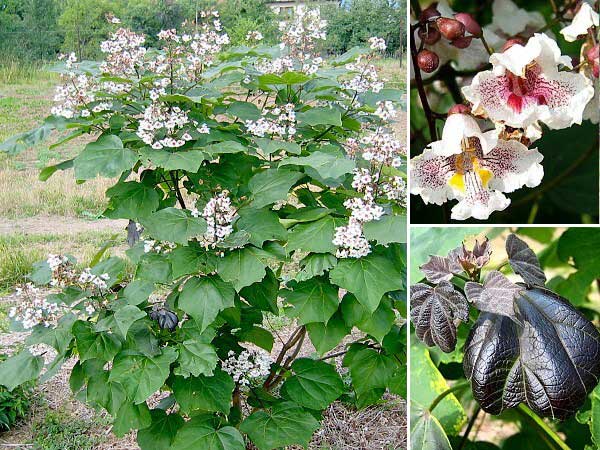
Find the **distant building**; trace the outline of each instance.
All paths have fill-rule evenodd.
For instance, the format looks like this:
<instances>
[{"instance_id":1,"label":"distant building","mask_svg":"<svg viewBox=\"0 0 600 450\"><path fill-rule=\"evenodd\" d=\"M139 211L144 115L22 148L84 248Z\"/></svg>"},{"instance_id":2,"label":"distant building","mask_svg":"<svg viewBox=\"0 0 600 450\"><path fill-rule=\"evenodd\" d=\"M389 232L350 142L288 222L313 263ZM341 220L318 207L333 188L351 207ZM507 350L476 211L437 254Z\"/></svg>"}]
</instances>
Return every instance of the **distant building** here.
<instances>
[{"instance_id":1,"label":"distant building","mask_svg":"<svg viewBox=\"0 0 600 450\"><path fill-rule=\"evenodd\" d=\"M268 6L277 14L280 15L285 16L293 14L294 10L299 6L311 5L338 4L343 3L343 0L307 0L309 1L301 0L272 0L267 2Z\"/></svg>"}]
</instances>

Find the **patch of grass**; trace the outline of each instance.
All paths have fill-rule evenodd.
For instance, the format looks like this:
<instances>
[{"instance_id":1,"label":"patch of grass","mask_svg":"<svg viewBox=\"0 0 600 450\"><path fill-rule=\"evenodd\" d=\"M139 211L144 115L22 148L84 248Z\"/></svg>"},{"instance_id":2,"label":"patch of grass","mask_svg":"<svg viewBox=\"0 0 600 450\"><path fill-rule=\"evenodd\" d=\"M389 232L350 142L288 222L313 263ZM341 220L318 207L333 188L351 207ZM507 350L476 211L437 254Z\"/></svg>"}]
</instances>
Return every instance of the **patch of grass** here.
<instances>
[{"instance_id":1,"label":"patch of grass","mask_svg":"<svg viewBox=\"0 0 600 450\"><path fill-rule=\"evenodd\" d=\"M13 85L17 84L30 83L37 81L46 77L46 71L43 65L14 58L6 59L0 64L0 79L6 84Z\"/></svg>"},{"instance_id":2,"label":"patch of grass","mask_svg":"<svg viewBox=\"0 0 600 450\"><path fill-rule=\"evenodd\" d=\"M406 58L401 59L391 58L386 58L375 61L375 65L380 69L382 78L388 81L388 86L397 89L404 89L406 85L406 65L407 63Z\"/></svg>"},{"instance_id":3,"label":"patch of grass","mask_svg":"<svg viewBox=\"0 0 600 450\"><path fill-rule=\"evenodd\" d=\"M14 168L1 169L2 162L0 154L0 217L15 218L30 217L40 215L57 215L67 217L97 218L105 208L107 203L105 195L105 190L113 184L115 180L103 179L95 179L82 184L76 184L72 170L55 173L50 179L45 182L38 180L38 169L19 170Z\"/></svg>"},{"instance_id":4,"label":"patch of grass","mask_svg":"<svg viewBox=\"0 0 600 450\"><path fill-rule=\"evenodd\" d=\"M4 304L0 304L0 334L4 333L8 333L10 330L10 320L8 317L8 309L9 309L8 305Z\"/></svg>"},{"instance_id":5,"label":"patch of grass","mask_svg":"<svg viewBox=\"0 0 600 450\"><path fill-rule=\"evenodd\" d=\"M87 264L94 256L105 242L111 239L114 234L111 230L104 232L87 232L76 234L59 235L43 234L34 235L26 234L18 234L0 235L0 292L10 290L17 284L24 281L26 275L30 273L35 262L46 259L48 253L68 254L72 255L83 265ZM108 253L119 253L120 248L110 249ZM118 238L125 240L124 234Z\"/></svg>"},{"instance_id":6,"label":"patch of grass","mask_svg":"<svg viewBox=\"0 0 600 450\"><path fill-rule=\"evenodd\" d=\"M98 432L97 428L105 424L98 419L92 420L85 420L75 417L64 411L59 410L57 411L50 411L39 421L34 423L32 428L33 442L36 448L42 450L92 450L107 439L106 437Z\"/></svg>"}]
</instances>

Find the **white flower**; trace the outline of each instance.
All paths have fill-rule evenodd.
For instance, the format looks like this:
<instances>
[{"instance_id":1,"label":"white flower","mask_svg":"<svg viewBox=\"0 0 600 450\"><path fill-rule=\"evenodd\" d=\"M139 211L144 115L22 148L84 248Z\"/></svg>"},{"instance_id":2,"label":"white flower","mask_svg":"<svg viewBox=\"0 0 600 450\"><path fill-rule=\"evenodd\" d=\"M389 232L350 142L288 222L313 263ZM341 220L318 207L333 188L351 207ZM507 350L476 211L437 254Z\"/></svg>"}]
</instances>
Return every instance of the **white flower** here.
<instances>
[{"instance_id":1,"label":"white flower","mask_svg":"<svg viewBox=\"0 0 600 450\"><path fill-rule=\"evenodd\" d=\"M371 37L368 41L370 45L370 48L373 50L385 51L387 47L386 44L385 40L383 38L375 37Z\"/></svg>"},{"instance_id":2,"label":"white flower","mask_svg":"<svg viewBox=\"0 0 600 450\"><path fill-rule=\"evenodd\" d=\"M579 11L575 16L571 24L560 31L560 32L568 42L573 42L577 40L579 36L588 34L588 29L595 26L599 26L600 20L599 14L594 10L590 4L583 2Z\"/></svg>"},{"instance_id":3,"label":"white flower","mask_svg":"<svg viewBox=\"0 0 600 450\"><path fill-rule=\"evenodd\" d=\"M262 350L243 350L237 357L233 351L228 352L228 358L221 363L222 370L230 375L236 384L243 386L248 386L253 379L267 376L270 372L270 367L273 362L269 354Z\"/></svg>"},{"instance_id":4,"label":"white flower","mask_svg":"<svg viewBox=\"0 0 600 450\"><path fill-rule=\"evenodd\" d=\"M492 7L492 23L487 28L495 33L500 32L507 37L516 35L531 30L539 29L545 26L546 22L542 14L536 11L528 11L519 7L511 0L494 0Z\"/></svg>"},{"instance_id":5,"label":"white flower","mask_svg":"<svg viewBox=\"0 0 600 450\"><path fill-rule=\"evenodd\" d=\"M441 140L430 144L431 148L440 156L449 156L462 153L465 139L472 138L477 138L484 154L488 153L495 147L497 140L497 135L494 131L490 132L482 133L479 124L472 116L464 114L451 114L447 119L444 126Z\"/></svg>"},{"instance_id":6,"label":"white flower","mask_svg":"<svg viewBox=\"0 0 600 450\"><path fill-rule=\"evenodd\" d=\"M543 169L540 163L543 157L536 149L529 149L516 140L498 140L493 148L485 154L479 137L470 137L463 140L461 153L448 155L440 152L441 145L432 146L410 161L411 193L422 197L424 202L441 205L448 200L456 199L460 201L452 210L452 219L463 220L471 217L485 221L493 211L506 209L510 202L501 192L511 192L523 186L534 187L540 184L543 174Z\"/></svg>"},{"instance_id":7,"label":"white flower","mask_svg":"<svg viewBox=\"0 0 600 450\"><path fill-rule=\"evenodd\" d=\"M481 72L475 76L471 85L463 88L463 92L467 100L473 103L473 112L477 115L487 115L491 120L504 123L512 127L525 128L538 121L546 123L550 128L559 129L581 123L583 112L587 104L594 94L592 83L583 75L566 72L559 72L559 63L570 68L571 62L569 56L562 56L559 48L555 41L543 34L535 34L525 46L516 44L502 53L495 53L489 58L494 70Z\"/></svg>"},{"instance_id":8,"label":"white flower","mask_svg":"<svg viewBox=\"0 0 600 450\"><path fill-rule=\"evenodd\" d=\"M246 40L250 41L254 40L255 41L259 41L263 40L263 36L261 32L257 31L249 31L246 36Z\"/></svg>"}]
</instances>

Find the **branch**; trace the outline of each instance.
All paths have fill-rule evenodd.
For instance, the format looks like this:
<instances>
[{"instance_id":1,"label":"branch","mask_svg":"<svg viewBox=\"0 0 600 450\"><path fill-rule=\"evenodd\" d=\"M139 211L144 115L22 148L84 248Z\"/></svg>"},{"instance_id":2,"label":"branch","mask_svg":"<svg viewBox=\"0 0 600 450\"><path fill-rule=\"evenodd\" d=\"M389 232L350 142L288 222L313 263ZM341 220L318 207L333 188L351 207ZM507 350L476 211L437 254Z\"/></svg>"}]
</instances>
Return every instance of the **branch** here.
<instances>
[{"instance_id":1,"label":"branch","mask_svg":"<svg viewBox=\"0 0 600 450\"><path fill-rule=\"evenodd\" d=\"M437 133L435 125L435 119L433 116L424 88L423 81L421 75L420 69L417 63L417 57L416 44L414 34L417 28L411 26L410 31L410 47L411 59L415 76L415 81L421 102L429 127L431 141L437 141Z\"/></svg>"},{"instance_id":2,"label":"branch","mask_svg":"<svg viewBox=\"0 0 600 450\"><path fill-rule=\"evenodd\" d=\"M269 375L263 384L264 389L269 389L276 375L277 370L281 367L282 362L287 352L293 348L299 340L301 336L302 331L306 332L304 327L302 326L296 329L292 334L288 340L283 346L274 364Z\"/></svg>"}]
</instances>

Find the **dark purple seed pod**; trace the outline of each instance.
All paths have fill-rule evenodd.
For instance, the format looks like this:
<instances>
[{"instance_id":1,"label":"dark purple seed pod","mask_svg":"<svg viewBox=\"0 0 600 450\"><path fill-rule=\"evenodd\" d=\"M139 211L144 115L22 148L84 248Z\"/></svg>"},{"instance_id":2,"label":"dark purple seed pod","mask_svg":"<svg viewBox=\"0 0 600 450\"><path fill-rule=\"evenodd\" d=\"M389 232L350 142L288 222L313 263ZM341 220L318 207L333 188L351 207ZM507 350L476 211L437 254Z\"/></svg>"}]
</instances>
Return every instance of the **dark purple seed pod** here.
<instances>
[{"instance_id":1,"label":"dark purple seed pod","mask_svg":"<svg viewBox=\"0 0 600 450\"><path fill-rule=\"evenodd\" d=\"M441 16L440 12L437 9L437 2L435 2L428 7L422 11L419 17L419 21L423 23L430 21L430 20Z\"/></svg>"},{"instance_id":2,"label":"dark purple seed pod","mask_svg":"<svg viewBox=\"0 0 600 450\"><path fill-rule=\"evenodd\" d=\"M433 45L441 39L441 35L439 31L433 25L429 25L427 29L419 29L418 34L420 38L425 44L429 45Z\"/></svg>"},{"instance_id":3,"label":"dark purple seed pod","mask_svg":"<svg viewBox=\"0 0 600 450\"><path fill-rule=\"evenodd\" d=\"M158 323L158 326L162 329L167 329L171 332L175 330L178 324L178 316L172 311L166 308L162 307L158 307L153 309L150 313L150 318Z\"/></svg>"}]
</instances>

